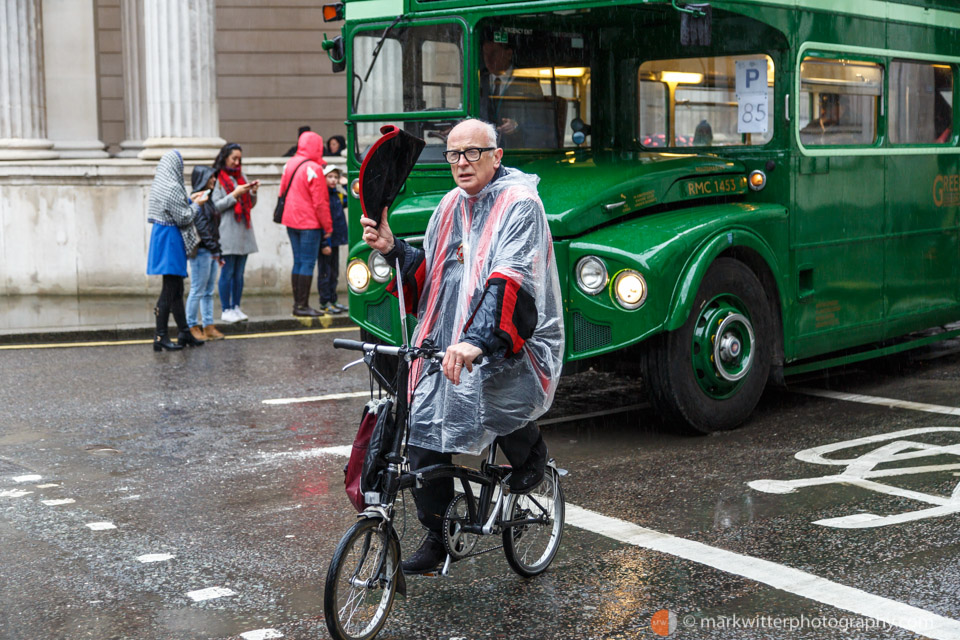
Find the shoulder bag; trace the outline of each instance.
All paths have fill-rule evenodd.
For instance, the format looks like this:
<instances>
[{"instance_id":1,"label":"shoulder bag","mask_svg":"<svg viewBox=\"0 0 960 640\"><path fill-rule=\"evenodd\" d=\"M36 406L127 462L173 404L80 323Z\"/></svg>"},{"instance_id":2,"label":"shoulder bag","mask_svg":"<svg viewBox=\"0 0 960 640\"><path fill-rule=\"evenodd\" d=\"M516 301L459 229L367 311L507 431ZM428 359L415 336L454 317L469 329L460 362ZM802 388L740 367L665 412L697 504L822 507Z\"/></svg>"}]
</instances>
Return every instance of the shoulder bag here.
<instances>
[{"instance_id":1,"label":"shoulder bag","mask_svg":"<svg viewBox=\"0 0 960 640\"><path fill-rule=\"evenodd\" d=\"M285 198L289 190L293 183L294 178L298 169L310 160L308 159L302 162L296 167L284 192L278 198L273 215L273 221L278 224L282 223L283 214L285 202Z\"/></svg>"}]
</instances>

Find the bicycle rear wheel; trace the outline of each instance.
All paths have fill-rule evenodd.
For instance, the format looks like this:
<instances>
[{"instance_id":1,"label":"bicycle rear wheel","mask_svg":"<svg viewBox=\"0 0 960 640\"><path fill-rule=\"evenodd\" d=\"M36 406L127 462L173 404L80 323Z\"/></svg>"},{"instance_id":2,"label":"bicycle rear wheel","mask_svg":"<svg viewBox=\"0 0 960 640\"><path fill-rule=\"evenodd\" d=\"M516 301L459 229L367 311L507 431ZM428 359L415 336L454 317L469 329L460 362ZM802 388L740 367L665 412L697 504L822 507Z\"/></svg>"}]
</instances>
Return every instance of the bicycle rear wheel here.
<instances>
[{"instance_id":1,"label":"bicycle rear wheel","mask_svg":"<svg viewBox=\"0 0 960 640\"><path fill-rule=\"evenodd\" d=\"M390 534L390 525L379 519L364 518L351 527L339 542L328 569L324 592L324 613L327 626L333 638L340 640L370 640L378 634L391 610L397 588L398 573L400 568L398 548Z\"/></svg>"},{"instance_id":2,"label":"bicycle rear wheel","mask_svg":"<svg viewBox=\"0 0 960 640\"><path fill-rule=\"evenodd\" d=\"M520 495L514 494L509 497L506 513L512 514L511 520L537 520L537 522L530 522L505 528L503 532L504 555L511 567L519 574L526 577L533 577L545 571L555 556L561 540L565 514L565 504L558 473L553 467L548 466L544 478L536 488L527 494Z\"/></svg>"}]
</instances>

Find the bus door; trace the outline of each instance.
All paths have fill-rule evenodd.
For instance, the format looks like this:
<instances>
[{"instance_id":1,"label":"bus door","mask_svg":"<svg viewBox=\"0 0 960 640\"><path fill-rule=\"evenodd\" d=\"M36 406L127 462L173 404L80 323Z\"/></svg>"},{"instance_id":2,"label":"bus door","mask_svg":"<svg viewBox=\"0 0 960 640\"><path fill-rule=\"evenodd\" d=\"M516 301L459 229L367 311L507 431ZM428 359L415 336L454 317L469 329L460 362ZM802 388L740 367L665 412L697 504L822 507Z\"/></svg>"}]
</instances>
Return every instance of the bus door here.
<instances>
[{"instance_id":1,"label":"bus door","mask_svg":"<svg viewBox=\"0 0 960 640\"><path fill-rule=\"evenodd\" d=\"M883 331L884 303L883 299L884 265L885 158L881 155L858 154L858 150L875 146L878 134L879 101L883 83L883 68L877 63L807 56L800 63L801 86L797 121L800 152L797 159L795 208L792 225L798 305L797 318L797 356L804 357L880 339Z\"/></svg>"},{"instance_id":2,"label":"bus door","mask_svg":"<svg viewBox=\"0 0 960 640\"><path fill-rule=\"evenodd\" d=\"M886 287L886 311L890 332L895 335L900 327L917 326L917 316L930 315L931 325L941 323L937 315L957 306L958 262L958 207L960 203L960 178L956 154L939 152L953 146L953 69L951 65L894 59L889 66L888 133L892 153L886 157L887 192Z\"/></svg>"}]
</instances>

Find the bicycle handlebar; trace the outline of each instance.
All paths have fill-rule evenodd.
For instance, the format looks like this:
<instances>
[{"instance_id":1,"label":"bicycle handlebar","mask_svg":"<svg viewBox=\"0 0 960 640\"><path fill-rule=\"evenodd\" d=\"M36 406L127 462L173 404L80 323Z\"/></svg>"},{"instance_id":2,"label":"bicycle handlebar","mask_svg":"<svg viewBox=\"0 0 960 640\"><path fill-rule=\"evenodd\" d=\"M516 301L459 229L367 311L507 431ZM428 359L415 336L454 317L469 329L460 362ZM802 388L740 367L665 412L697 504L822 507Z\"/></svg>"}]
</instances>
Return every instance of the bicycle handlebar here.
<instances>
[{"instance_id":1,"label":"bicycle handlebar","mask_svg":"<svg viewBox=\"0 0 960 640\"><path fill-rule=\"evenodd\" d=\"M382 354L396 357L400 355L401 347L385 345L376 343L366 343L354 340L336 338L333 342L334 348L366 352L371 351L378 354ZM445 351L439 351L429 356L424 353L414 349L415 357L428 357L437 361L441 361L445 355ZM474 366L482 363L485 356L481 353L473 362Z\"/></svg>"}]
</instances>

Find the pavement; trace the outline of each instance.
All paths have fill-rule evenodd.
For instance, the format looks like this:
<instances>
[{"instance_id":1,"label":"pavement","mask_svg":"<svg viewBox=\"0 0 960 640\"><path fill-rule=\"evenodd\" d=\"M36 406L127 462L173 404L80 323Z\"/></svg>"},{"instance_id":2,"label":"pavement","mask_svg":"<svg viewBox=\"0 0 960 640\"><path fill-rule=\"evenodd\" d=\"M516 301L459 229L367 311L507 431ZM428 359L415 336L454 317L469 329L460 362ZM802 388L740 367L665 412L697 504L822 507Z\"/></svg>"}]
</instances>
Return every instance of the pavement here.
<instances>
[{"instance_id":1,"label":"pavement","mask_svg":"<svg viewBox=\"0 0 960 640\"><path fill-rule=\"evenodd\" d=\"M152 296L0 296L0 345L151 339L155 328L153 310L157 299ZM219 302L215 303L215 324L225 335L353 326L347 312L315 318L299 318L291 315L292 300L290 296L250 296L243 297L242 308L250 320L233 324L221 323ZM176 330L176 325L171 316L170 323L171 332Z\"/></svg>"}]
</instances>

